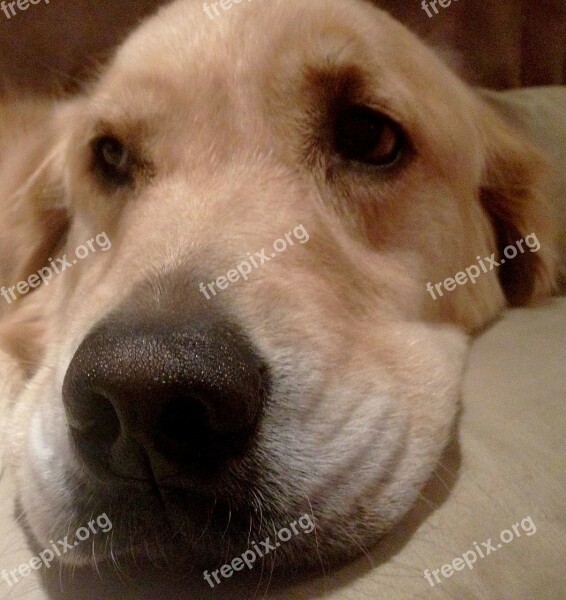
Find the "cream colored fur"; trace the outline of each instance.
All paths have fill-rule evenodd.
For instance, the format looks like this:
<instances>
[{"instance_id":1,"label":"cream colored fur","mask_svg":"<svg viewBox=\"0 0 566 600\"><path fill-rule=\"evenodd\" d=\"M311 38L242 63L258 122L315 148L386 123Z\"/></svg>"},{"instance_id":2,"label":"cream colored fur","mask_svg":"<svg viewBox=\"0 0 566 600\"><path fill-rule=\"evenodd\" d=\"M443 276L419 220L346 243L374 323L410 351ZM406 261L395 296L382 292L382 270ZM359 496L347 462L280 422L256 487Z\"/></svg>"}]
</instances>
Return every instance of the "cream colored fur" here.
<instances>
[{"instance_id":1,"label":"cream colored fur","mask_svg":"<svg viewBox=\"0 0 566 600\"><path fill-rule=\"evenodd\" d=\"M138 287L171 270L197 271L207 282L231 267L248 252L265 247L300 223L309 231L310 241L254 273L249 282L231 286L216 301L238 321L270 363L277 385L257 443L270 483L241 482L257 491L264 520L255 528L282 527L306 510L313 510L318 536L303 536L279 554L280 562L311 563L357 553L361 544L371 544L410 508L449 439L457 408L468 333L489 324L507 303L496 270L434 302L424 286L454 275L481 257L499 253L493 219L512 237L535 233L543 246L511 288L528 282L526 302L551 293L555 277L553 238L540 182L545 172L544 160L408 31L379 10L360 0L264 0L237 5L216 21L207 20L199 1L179 0L145 23L124 45L100 79L82 97L53 105L16 102L1 108L0 129L0 285L12 286L54 258L104 230L113 242L112 252L93 256L12 305L2 307L0 379L8 457L17 478L22 505L35 538L43 545L103 509L118 523L126 518L127 505L107 505L89 486L69 446L61 397L62 379L76 349L94 324L131 296ZM383 111L404 126L413 147L412 159L388 177L343 166L330 177L331 160L317 145L316 115L333 89L322 90L320 74L339 80L353 69L359 74L357 100ZM153 174L130 191L105 193L88 170L90 141L101 127L134 141L152 158ZM131 542L119 526L113 541L116 554L122 556ZM224 556L225 541L215 538L203 543L211 557ZM87 562L91 554L69 554L68 561ZM308 146L318 155L314 162L304 152ZM102 541L96 556L108 558Z\"/></svg>"}]
</instances>

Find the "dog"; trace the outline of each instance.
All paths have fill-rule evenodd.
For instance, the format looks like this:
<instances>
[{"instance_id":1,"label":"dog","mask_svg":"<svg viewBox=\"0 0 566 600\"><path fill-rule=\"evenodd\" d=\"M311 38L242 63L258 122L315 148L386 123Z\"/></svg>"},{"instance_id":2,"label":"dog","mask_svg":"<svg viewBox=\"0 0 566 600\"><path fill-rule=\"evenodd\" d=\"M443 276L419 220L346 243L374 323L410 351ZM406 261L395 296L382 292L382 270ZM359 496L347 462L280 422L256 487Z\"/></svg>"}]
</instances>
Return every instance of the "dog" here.
<instances>
[{"instance_id":1,"label":"dog","mask_svg":"<svg viewBox=\"0 0 566 600\"><path fill-rule=\"evenodd\" d=\"M413 505L450 438L458 409L459 388L470 334L489 324L508 305L524 305L549 296L557 285L556 234L544 190L545 158L411 33L381 10L361 0L268 0L239 4L212 21L196 0L178 0L141 24L84 94L60 101L31 100L3 102L0 112L0 200L2 205L0 330L4 453L16 478L20 502L33 537L42 548L104 514L113 522L111 542L101 534L60 557L66 564L81 565L113 559L124 565L137 558L189 560L210 568L308 514L316 527L313 533L294 536L268 557L277 567L314 566L354 556L385 534ZM476 264L478 257L491 257L497 267L433 300L425 287ZM533 234L541 245L504 262L504 248ZM237 280L233 272L259 254L267 258Z\"/></svg>"}]
</instances>

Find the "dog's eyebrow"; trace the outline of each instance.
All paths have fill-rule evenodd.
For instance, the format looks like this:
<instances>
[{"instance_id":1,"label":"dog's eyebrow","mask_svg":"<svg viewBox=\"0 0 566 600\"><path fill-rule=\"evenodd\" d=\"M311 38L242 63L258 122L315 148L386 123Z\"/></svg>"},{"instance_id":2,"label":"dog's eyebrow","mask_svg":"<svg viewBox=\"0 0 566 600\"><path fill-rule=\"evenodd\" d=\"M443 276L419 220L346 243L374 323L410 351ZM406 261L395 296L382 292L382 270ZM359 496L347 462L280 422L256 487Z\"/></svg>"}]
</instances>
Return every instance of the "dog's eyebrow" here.
<instances>
[{"instance_id":1,"label":"dog's eyebrow","mask_svg":"<svg viewBox=\"0 0 566 600\"><path fill-rule=\"evenodd\" d=\"M316 65L311 65L305 68L305 76L304 81L307 86L317 92L319 96L325 95L337 98L349 98L353 99L367 95L367 76L359 66L352 64L339 64L329 59L323 63Z\"/></svg>"},{"instance_id":2,"label":"dog's eyebrow","mask_svg":"<svg viewBox=\"0 0 566 600\"><path fill-rule=\"evenodd\" d=\"M367 106L383 112L395 120L399 120L398 107L393 105L392 101L384 91L384 86L379 84L379 73L370 72L363 66L352 61L340 62L334 57L326 57L326 59L316 64L307 65L304 69L303 85L305 97L310 99L311 105L315 110L322 108L334 110L339 110L344 107L354 105Z\"/></svg>"},{"instance_id":3,"label":"dog's eyebrow","mask_svg":"<svg viewBox=\"0 0 566 600\"><path fill-rule=\"evenodd\" d=\"M118 138L123 143L134 150L143 148L144 139L145 141L149 135L149 129L148 124L139 120L128 119L127 118L113 121L102 119L96 121L91 130L91 137L106 136L110 136Z\"/></svg>"}]
</instances>

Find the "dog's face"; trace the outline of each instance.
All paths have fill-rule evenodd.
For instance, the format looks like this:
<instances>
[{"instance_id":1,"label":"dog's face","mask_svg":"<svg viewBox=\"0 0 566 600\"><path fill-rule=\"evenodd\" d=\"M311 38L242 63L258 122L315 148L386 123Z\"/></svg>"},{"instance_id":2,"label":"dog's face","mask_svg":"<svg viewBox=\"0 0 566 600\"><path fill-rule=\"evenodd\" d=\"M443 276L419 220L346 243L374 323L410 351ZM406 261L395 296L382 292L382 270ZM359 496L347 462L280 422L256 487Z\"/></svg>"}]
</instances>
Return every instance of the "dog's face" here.
<instances>
[{"instance_id":1,"label":"dog's face","mask_svg":"<svg viewBox=\"0 0 566 600\"><path fill-rule=\"evenodd\" d=\"M9 426L23 507L34 535L44 545L106 512L114 524L111 545L103 538L93 541L99 557L150 554L197 555L207 565L245 550L250 540L262 539L309 512L317 534L297 536L277 550L277 562L315 562L348 554L375 540L408 510L434 467L452 429L466 344L464 332L490 320L504 304L504 292L526 299L545 289L544 251L521 261L523 287L517 292L517 274L511 271L503 287L494 271L434 302L424 287L498 251L498 242L530 232L535 159L449 70L409 32L371 5L351 0L239 3L215 20L208 19L199 2L179 1L144 24L129 40L89 94L60 109L57 147L21 193L35 198L37 227L46 208L61 217L63 235L46 250L69 259L88 241L96 249L12 308L41 321L44 352L17 404ZM64 555L70 562L90 559L91 547ZM35 250L28 266L50 256Z\"/></svg>"}]
</instances>

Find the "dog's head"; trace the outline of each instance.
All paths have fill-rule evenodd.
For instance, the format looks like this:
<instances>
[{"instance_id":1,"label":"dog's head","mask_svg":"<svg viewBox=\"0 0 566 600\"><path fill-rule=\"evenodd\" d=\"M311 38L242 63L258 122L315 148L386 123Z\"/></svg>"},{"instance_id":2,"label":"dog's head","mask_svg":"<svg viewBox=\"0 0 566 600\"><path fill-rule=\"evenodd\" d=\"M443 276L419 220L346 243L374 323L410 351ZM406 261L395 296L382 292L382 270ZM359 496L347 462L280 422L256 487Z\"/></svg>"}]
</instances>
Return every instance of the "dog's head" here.
<instances>
[{"instance_id":1,"label":"dog's head","mask_svg":"<svg viewBox=\"0 0 566 600\"><path fill-rule=\"evenodd\" d=\"M277 549L277 561L307 563L357 552L360 544L371 543L409 509L434 467L451 431L468 331L489 321L506 302L525 302L551 289L552 269L537 183L539 156L512 133L423 44L387 15L363 2L351 0L289 0L234 4L230 11L210 18L199 2L184 0L173 4L145 23L127 42L89 93L54 112L51 151L17 193L18 211L8 224L18 242L9 247L12 283L36 273L46 281L9 305L11 325L35 319L41 353L18 400L9 426L22 503L32 530L42 544L63 536L104 512L114 522L112 545L101 536L93 541L97 557L164 552L194 554L207 565L245 550L250 540L264 538L309 512L317 528L316 535L297 535ZM501 248L532 233L542 243L537 253L526 247L503 268L486 268L471 282L432 298L426 283L443 281L486 257L501 258ZM89 560L89 544L63 556L71 562Z\"/></svg>"}]
</instances>

